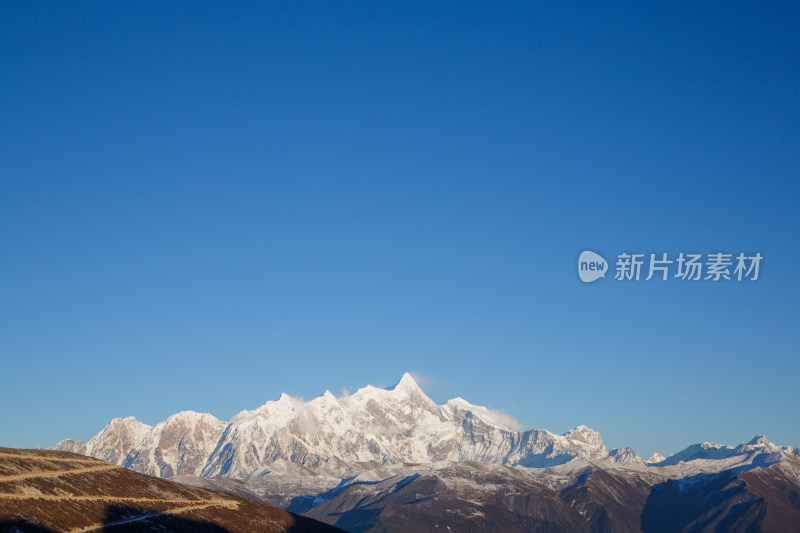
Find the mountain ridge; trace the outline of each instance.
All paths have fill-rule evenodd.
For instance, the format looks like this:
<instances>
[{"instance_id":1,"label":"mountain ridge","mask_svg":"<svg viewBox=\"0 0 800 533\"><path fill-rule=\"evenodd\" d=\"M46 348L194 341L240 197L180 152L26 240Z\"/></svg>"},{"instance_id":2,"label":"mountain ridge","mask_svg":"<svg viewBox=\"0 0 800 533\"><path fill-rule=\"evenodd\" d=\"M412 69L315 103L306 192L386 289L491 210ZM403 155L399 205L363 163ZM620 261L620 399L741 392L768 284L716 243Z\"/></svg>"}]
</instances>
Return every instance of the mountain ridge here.
<instances>
[{"instance_id":1,"label":"mountain ridge","mask_svg":"<svg viewBox=\"0 0 800 533\"><path fill-rule=\"evenodd\" d=\"M66 439L56 444L55 449L88 455L144 473L161 477L181 475L242 478L253 477L291 464L304 468L340 471L348 465L383 465L448 461L472 461L533 468L545 468L580 460L597 460L643 466L666 466L697 459L726 459L756 450L800 456L800 448L775 446L761 434L735 447L708 443L692 445L666 458L655 453L647 462L630 448L608 450L598 432L582 424L560 435L544 429L519 430L512 419L503 413L456 397L441 405L428 398L410 374L406 372L394 386L383 388L367 385L350 394L337 398L329 391L308 401L285 394L252 410L242 410L227 421L222 421L210 414L182 411L153 426L140 422L133 417L116 418L87 442Z\"/></svg>"}]
</instances>

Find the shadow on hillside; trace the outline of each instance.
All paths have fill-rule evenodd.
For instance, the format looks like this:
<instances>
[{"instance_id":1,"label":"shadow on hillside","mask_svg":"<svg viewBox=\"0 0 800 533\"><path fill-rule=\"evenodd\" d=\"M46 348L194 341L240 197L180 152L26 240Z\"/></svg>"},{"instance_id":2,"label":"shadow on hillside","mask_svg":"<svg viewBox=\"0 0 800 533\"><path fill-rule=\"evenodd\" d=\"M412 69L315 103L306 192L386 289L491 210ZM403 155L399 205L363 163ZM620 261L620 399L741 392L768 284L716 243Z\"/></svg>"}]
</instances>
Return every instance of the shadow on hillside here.
<instances>
[{"instance_id":1,"label":"shadow on hillside","mask_svg":"<svg viewBox=\"0 0 800 533\"><path fill-rule=\"evenodd\" d=\"M654 485L647 499L641 518L641 530L646 533L662 533L687 530L696 531L707 530L733 532L760 531L760 523L765 511L765 501L747 497L745 483L737 477L737 472L728 470L718 473L700 474L680 479L673 479Z\"/></svg>"},{"instance_id":2,"label":"shadow on hillside","mask_svg":"<svg viewBox=\"0 0 800 533\"><path fill-rule=\"evenodd\" d=\"M102 530L117 533L134 532L159 528L165 531L180 533L184 532L213 533L229 533L228 529L211 522L188 519L177 514L161 514L141 511L143 510L119 505L113 505L108 507Z\"/></svg>"},{"instance_id":3,"label":"shadow on hillside","mask_svg":"<svg viewBox=\"0 0 800 533\"><path fill-rule=\"evenodd\" d=\"M230 533L231 530L211 522L188 519L176 514L161 514L144 512L140 509L125 506L113 505L107 509L104 525L92 531L115 533L123 533L140 532L144 530L177 533ZM40 526L23 519L0 521L0 533L57 533L59 531ZM310 533L322 530L335 530L329 526L319 523L304 517L295 517L295 523L280 531L284 533Z\"/></svg>"},{"instance_id":4,"label":"shadow on hillside","mask_svg":"<svg viewBox=\"0 0 800 533\"><path fill-rule=\"evenodd\" d=\"M5 533L58 533L54 530L40 527L30 523L27 520L17 519L16 520L0 521L0 532Z\"/></svg>"},{"instance_id":5,"label":"shadow on hillside","mask_svg":"<svg viewBox=\"0 0 800 533\"><path fill-rule=\"evenodd\" d=\"M766 511L766 504L762 499L754 498L746 494L746 482L737 476L742 472L760 468L764 468L781 461L781 453L756 453L749 457L749 462L718 472L698 474L678 479L672 479L654 485L647 499L642 514L641 528L646 533L670 532L687 529L696 530L714 527L716 531L754 531L758 529Z\"/></svg>"}]
</instances>

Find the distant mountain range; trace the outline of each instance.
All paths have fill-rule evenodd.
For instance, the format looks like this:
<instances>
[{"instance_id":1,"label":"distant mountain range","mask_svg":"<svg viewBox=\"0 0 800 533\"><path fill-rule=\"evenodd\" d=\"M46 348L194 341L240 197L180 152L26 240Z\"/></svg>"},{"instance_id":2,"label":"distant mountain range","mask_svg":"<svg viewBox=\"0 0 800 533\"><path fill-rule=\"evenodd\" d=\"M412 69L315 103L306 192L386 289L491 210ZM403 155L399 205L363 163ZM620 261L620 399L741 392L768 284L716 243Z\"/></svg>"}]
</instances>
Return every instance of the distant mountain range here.
<instances>
[{"instance_id":1,"label":"distant mountain range","mask_svg":"<svg viewBox=\"0 0 800 533\"><path fill-rule=\"evenodd\" d=\"M328 392L307 402L284 394L252 411L242 411L225 423L208 414L181 412L152 427L133 418L115 419L88 442L64 440L55 449L92 456L146 474L240 494L353 531L432 531L449 525L453 530L552 531L755 531L765 529L788 531L800 521L800 448L776 446L761 435L736 447L709 443L695 444L667 458L657 454L645 461L629 448L607 450L598 432L581 425L561 436L542 429L519 431L507 415L457 398L439 406L427 397L408 373L389 390L368 386L338 399Z\"/></svg>"}]
</instances>

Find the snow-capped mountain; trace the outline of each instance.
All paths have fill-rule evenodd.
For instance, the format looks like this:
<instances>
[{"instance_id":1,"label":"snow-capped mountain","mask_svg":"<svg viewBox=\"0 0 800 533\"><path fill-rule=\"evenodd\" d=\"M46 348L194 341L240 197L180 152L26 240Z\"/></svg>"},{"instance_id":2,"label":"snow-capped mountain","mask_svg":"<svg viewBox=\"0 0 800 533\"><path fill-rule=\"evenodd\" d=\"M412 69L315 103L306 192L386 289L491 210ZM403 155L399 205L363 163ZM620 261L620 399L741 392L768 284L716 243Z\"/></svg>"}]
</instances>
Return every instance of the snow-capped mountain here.
<instances>
[{"instance_id":1,"label":"snow-capped mountain","mask_svg":"<svg viewBox=\"0 0 800 533\"><path fill-rule=\"evenodd\" d=\"M579 460L598 461L647 468L654 466L665 467L690 461L701 462L752 456L757 453L800 454L797 448L775 446L761 435L736 447L707 443L693 445L667 458L656 454L646 462L630 448L607 450L599 433L583 425L560 435L541 429L519 431L514 420L503 413L456 398L439 406L425 395L410 374L404 374L396 386L385 389L367 385L354 393L337 398L328 391L308 402L285 394L253 410L243 410L226 423L210 415L189 411L181 412L154 426L143 424L132 417L113 420L89 442L66 440L57 445L56 449L89 455L150 475L169 477L183 474L210 477L252 478L270 472L308 470L332 474L392 465L469 461L535 468L551 467Z\"/></svg>"},{"instance_id":2,"label":"snow-capped mountain","mask_svg":"<svg viewBox=\"0 0 800 533\"><path fill-rule=\"evenodd\" d=\"M625 447L620 449L612 449L609 453L606 459L620 463L630 465L641 465L645 464L644 460L640 457L629 447Z\"/></svg>"},{"instance_id":3,"label":"snow-capped mountain","mask_svg":"<svg viewBox=\"0 0 800 533\"><path fill-rule=\"evenodd\" d=\"M660 463L666 459L664 456L659 453L654 453L646 462L648 465Z\"/></svg>"},{"instance_id":4,"label":"snow-capped mountain","mask_svg":"<svg viewBox=\"0 0 800 533\"><path fill-rule=\"evenodd\" d=\"M56 449L74 452L104 460L111 463L122 464L121 459L127 457L128 453L152 431L153 427L138 421L132 417L114 419L102 430L87 442L67 440L61 442L57 445Z\"/></svg>"},{"instance_id":5,"label":"snow-capped mountain","mask_svg":"<svg viewBox=\"0 0 800 533\"><path fill-rule=\"evenodd\" d=\"M155 426L140 423L135 418L115 419L89 442L66 440L56 445L57 449L90 455L148 474L165 477L184 474L246 478L291 463L305 467L335 468L339 465L419 463L465 460L532 467L543 467L566 463L577 458L631 462L637 456L629 449L609 455L599 434L582 425L560 436L545 430L517 431L511 418L502 413L455 398L440 406L426 396L409 373L405 374L396 386L386 389L367 386L350 395L337 398L328 391L308 402L284 394L254 410L240 412L227 423L208 415L189 411L176 414Z\"/></svg>"},{"instance_id":6,"label":"snow-capped mountain","mask_svg":"<svg viewBox=\"0 0 800 533\"><path fill-rule=\"evenodd\" d=\"M114 419L99 433L87 442L68 439L59 443L54 449L74 452L94 457L132 469L139 472L161 477L170 477L180 474L199 474L208 457L215 447L226 424L209 414L186 411L171 416L165 421L153 426L141 423L132 417Z\"/></svg>"},{"instance_id":7,"label":"snow-capped mountain","mask_svg":"<svg viewBox=\"0 0 800 533\"><path fill-rule=\"evenodd\" d=\"M215 447L227 423L217 419L210 414L185 411L171 416L167 420L156 425L127 453L123 466L144 473L161 477L170 477L180 474L199 474L207 459Z\"/></svg>"},{"instance_id":8,"label":"snow-capped mountain","mask_svg":"<svg viewBox=\"0 0 800 533\"><path fill-rule=\"evenodd\" d=\"M695 460L723 460L755 453L782 453L794 456L800 456L800 448L778 446L769 441L764 435L757 435L747 443L743 443L735 447L731 446L707 442L692 445L666 458L656 453L647 463L658 466L667 466Z\"/></svg>"}]
</instances>

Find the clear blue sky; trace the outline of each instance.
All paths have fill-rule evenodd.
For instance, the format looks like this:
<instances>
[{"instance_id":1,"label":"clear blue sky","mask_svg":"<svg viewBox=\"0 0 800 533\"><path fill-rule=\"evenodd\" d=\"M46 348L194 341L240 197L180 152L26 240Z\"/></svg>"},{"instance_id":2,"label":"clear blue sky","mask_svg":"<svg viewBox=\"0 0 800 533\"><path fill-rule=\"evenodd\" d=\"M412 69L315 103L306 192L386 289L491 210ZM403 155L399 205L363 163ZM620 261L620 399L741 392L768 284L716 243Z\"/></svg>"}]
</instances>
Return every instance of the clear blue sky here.
<instances>
[{"instance_id":1,"label":"clear blue sky","mask_svg":"<svg viewBox=\"0 0 800 533\"><path fill-rule=\"evenodd\" d=\"M210 412L223 419L285 393L309 398L328 390L394 383L407 370L426 376L424 386L438 403L454 396L505 410L528 426L562 432L581 423L600 430L609 446L631 445L641 455L672 452L699 440L738 443L762 432L778 443L800 446L800 332L798 311L800 251L800 13L796 3L616 3L611 6L586 3L309 3L40 3L25 1L0 4L0 406L0 445L24 447L92 436L112 417L133 415L151 425L182 409ZM755 283L580 283L574 262L584 247L603 252L760 252L765 258Z\"/></svg>"}]
</instances>

